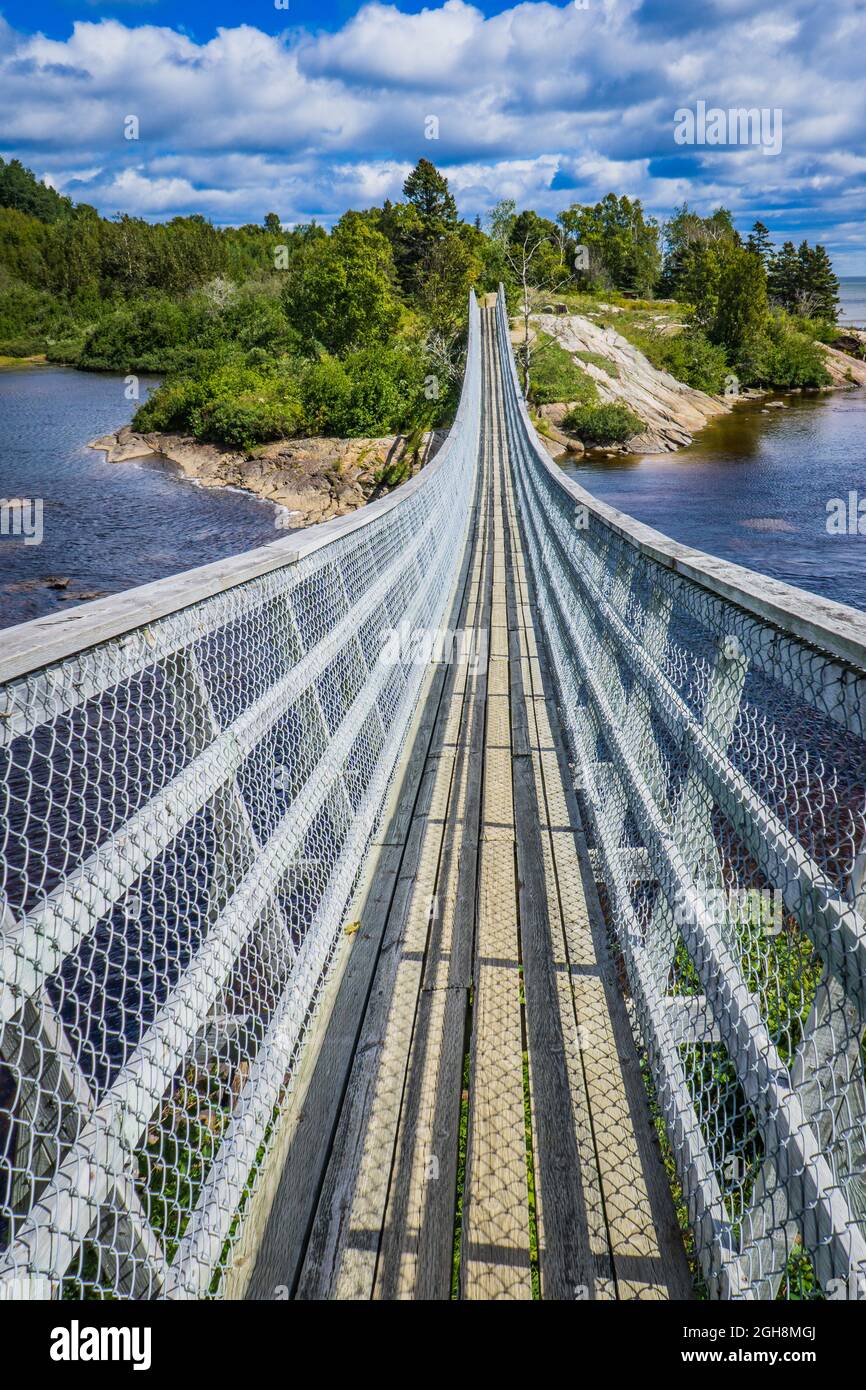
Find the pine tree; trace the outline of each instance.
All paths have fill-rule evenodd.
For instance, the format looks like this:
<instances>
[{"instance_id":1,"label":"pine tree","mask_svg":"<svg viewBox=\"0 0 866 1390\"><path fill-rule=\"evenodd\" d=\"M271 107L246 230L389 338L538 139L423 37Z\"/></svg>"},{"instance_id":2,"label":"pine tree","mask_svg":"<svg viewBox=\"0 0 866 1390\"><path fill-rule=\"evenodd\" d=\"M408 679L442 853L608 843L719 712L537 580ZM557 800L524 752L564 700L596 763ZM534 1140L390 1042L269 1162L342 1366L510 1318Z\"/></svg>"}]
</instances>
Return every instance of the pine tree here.
<instances>
[{"instance_id":1,"label":"pine tree","mask_svg":"<svg viewBox=\"0 0 866 1390\"><path fill-rule=\"evenodd\" d=\"M766 268L774 250L770 237L768 228L760 221L756 221L750 233L746 244L748 249L758 255Z\"/></svg>"},{"instance_id":2,"label":"pine tree","mask_svg":"<svg viewBox=\"0 0 866 1390\"><path fill-rule=\"evenodd\" d=\"M839 284L825 247L819 244L812 249L805 240L798 250L799 275L797 306L799 312L807 317L836 322L839 299Z\"/></svg>"},{"instance_id":3,"label":"pine tree","mask_svg":"<svg viewBox=\"0 0 866 1390\"><path fill-rule=\"evenodd\" d=\"M770 257L767 268L768 282L768 293L770 301L789 312L795 312L798 301L800 278L800 264L797 252L792 241L786 241L780 250L775 251Z\"/></svg>"},{"instance_id":4,"label":"pine tree","mask_svg":"<svg viewBox=\"0 0 866 1390\"><path fill-rule=\"evenodd\" d=\"M448 181L429 160L422 158L406 179L403 186L404 196L417 210L429 227L439 230L455 226L458 219L456 202L449 189Z\"/></svg>"}]
</instances>

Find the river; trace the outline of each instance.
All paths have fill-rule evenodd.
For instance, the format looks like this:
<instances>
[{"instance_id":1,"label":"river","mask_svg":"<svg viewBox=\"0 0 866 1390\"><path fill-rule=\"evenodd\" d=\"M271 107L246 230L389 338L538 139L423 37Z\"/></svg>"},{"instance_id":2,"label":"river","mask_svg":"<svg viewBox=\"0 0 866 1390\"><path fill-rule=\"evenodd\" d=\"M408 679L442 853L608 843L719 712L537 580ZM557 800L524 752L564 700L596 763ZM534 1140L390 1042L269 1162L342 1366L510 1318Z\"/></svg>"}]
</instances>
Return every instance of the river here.
<instances>
[{"instance_id":1,"label":"river","mask_svg":"<svg viewBox=\"0 0 866 1390\"><path fill-rule=\"evenodd\" d=\"M128 421L134 406L124 398L124 378L51 367L0 371L0 498L42 498L44 507L42 544L26 545L21 537L0 534L0 627L68 608L88 595L112 593L275 540L274 508L244 492L199 488L182 477L173 465L155 460L110 464L86 443ZM866 512L866 390L783 397L784 409L746 402L708 426L692 446L673 454L607 457L592 455L566 465L566 471L598 497L683 542L840 601L866 609L866 535L827 533L827 504L854 493ZM156 383L142 378L142 397ZM50 581L70 581L65 587L50 587Z\"/></svg>"},{"instance_id":2,"label":"river","mask_svg":"<svg viewBox=\"0 0 866 1390\"><path fill-rule=\"evenodd\" d=\"M850 492L866 507L866 389L807 396L783 396L784 408L768 408L768 403L743 403L705 428L691 446L672 454L606 457L593 454L564 465L566 472L597 497L686 544L758 570L802 588L866 609L866 534L831 534L828 530L828 506L835 498L848 509Z\"/></svg>"},{"instance_id":3,"label":"river","mask_svg":"<svg viewBox=\"0 0 866 1390\"><path fill-rule=\"evenodd\" d=\"M103 453L87 448L88 442L128 422L136 405L125 398L124 377L49 366L0 370L0 499L42 499L42 543L27 544L21 535L0 534L0 627L67 609L86 595L113 593L277 539L274 507L250 495L227 489L205 489L185 480L174 466L157 459L108 464ZM142 400L157 382L155 378L139 378ZM48 581L70 581L66 587L49 587Z\"/></svg>"}]
</instances>

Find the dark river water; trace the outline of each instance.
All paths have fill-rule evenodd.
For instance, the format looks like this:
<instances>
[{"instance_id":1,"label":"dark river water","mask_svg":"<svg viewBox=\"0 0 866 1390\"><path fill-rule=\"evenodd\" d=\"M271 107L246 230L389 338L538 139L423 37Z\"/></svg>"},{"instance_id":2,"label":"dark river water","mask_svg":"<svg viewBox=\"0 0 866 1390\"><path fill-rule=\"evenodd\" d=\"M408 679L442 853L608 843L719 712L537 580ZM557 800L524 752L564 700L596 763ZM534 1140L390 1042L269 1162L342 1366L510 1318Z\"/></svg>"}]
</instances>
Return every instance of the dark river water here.
<instances>
[{"instance_id":1,"label":"dark river water","mask_svg":"<svg viewBox=\"0 0 866 1390\"><path fill-rule=\"evenodd\" d=\"M0 628L69 607L83 594L105 594L122 590L277 539L274 507L241 492L200 488L181 477L174 466L155 460L108 464L103 453L87 448L87 442L129 422L136 404L125 399L123 377L51 367L0 370L0 498L43 499L42 544L25 544L23 538L0 533ZM66 589L51 589L44 581L54 577L70 579ZM140 378L141 399L156 383L154 379Z\"/></svg>"},{"instance_id":2,"label":"dark river water","mask_svg":"<svg viewBox=\"0 0 866 1390\"><path fill-rule=\"evenodd\" d=\"M866 389L808 397L785 396L785 409L766 409L766 403L745 403L704 429L692 446L673 454L608 458L592 455L564 466L566 471L597 497L684 543L766 573L797 586L866 609L866 534L856 534L856 502L863 502L863 528L866 533ZM855 534L828 534L828 503L837 498L845 504L847 520L850 493L855 493Z\"/></svg>"},{"instance_id":3,"label":"dark river water","mask_svg":"<svg viewBox=\"0 0 866 1390\"><path fill-rule=\"evenodd\" d=\"M25 545L22 539L0 534L0 627L65 608L85 594L114 592L277 539L272 507L243 493L200 488L181 478L173 466L152 461L110 464L86 442L127 422L133 410L120 377L49 367L0 371L0 499L42 497L44 539L40 545ZM866 609L866 535L830 535L827 529L827 502L855 493L866 509L866 390L807 397L787 396L785 408L762 413L762 405L743 405L704 430L695 444L679 453L644 457L588 457L565 468L595 495L685 543L774 575L796 585ZM47 587L52 577L69 578L66 589ZM155 383L141 379L142 396Z\"/></svg>"}]
</instances>

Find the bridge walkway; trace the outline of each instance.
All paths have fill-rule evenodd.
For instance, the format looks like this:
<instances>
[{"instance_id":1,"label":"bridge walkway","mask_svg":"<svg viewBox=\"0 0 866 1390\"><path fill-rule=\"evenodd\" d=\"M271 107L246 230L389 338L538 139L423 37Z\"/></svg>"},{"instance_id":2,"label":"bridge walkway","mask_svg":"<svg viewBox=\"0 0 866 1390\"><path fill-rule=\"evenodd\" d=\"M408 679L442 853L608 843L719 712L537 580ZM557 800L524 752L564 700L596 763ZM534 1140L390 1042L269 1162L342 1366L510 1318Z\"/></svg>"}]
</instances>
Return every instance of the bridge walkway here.
<instances>
[{"instance_id":1,"label":"bridge walkway","mask_svg":"<svg viewBox=\"0 0 866 1390\"><path fill-rule=\"evenodd\" d=\"M484 401L477 503L450 626L475 638L472 654L458 641L455 658L432 664L407 754L379 833L281 1132L284 1161L264 1203L247 1297L311 1299L688 1298L691 1282L622 995L618 988L563 747L515 511L493 310L483 313Z\"/></svg>"}]
</instances>

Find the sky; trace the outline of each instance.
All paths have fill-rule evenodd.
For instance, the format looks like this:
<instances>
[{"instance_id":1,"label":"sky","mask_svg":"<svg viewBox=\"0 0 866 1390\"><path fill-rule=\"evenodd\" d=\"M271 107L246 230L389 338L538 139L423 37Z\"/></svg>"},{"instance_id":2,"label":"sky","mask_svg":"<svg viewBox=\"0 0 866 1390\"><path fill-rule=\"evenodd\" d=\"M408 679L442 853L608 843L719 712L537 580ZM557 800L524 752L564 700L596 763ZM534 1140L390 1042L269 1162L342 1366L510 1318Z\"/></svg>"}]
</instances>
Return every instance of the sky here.
<instances>
[{"instance_id":1,"label":"sky","mask_svg":"<svg viewBox=\"0 0 866 1390\"><path fill-rule=\"evenodd\" d=\"M0 155L19 158L59 190L111 216L121 210L153 220L198 211L225 225L259 220L272 210L287 224L316 218L329 226L346 209L399 198L403 179L420 156L431 159L447 174L463 216L484 215L503 197L552 216L573 202L593 202L611 190L638 198L660 219L684 201L703 212L727 205L744 232L759 217L775 239L822 241L841 275L866 274L866 0L767 0L523 0L427 0L246 0L40 0L0 0ZM707 109L764 111L763 143L741 143L728 121L714 127L720 143L683 143L685 111L697 113L701 102Z\"/></svg>"}]
</instances>

